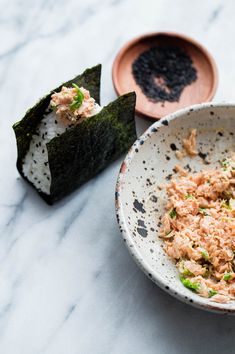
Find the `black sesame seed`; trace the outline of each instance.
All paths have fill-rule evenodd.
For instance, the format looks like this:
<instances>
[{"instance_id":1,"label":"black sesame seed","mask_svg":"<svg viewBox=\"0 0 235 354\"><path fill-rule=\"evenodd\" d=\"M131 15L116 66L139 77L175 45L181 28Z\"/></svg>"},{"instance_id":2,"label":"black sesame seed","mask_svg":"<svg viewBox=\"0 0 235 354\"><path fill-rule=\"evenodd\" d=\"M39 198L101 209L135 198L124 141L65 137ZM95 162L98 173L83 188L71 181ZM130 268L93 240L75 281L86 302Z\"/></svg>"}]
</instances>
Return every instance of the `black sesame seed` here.
<instances>
[{"instance_id":1,"label":"black sesame seed","mask_svg":"<svg viewBox=\"0 0 235 354\"><path fill-rule=\"evenodd\" d=\"M206 153L201 153L203 152L199 151L198 155L200 155L198 156L204 160L206 159L207 155Z\"/></svg>"},{"instance_id":2,"label":"black sesame seed","mask_svg":"<svg viewBox=\"0 0 235 354\"><path fill-rule=\"evenodd\" d=\"M155 203L158 201L158 198L154 195L153 194L150 198L151 201Z\"/></svg>"},{"instance_id":3,"label":"black sesame seed","mask_svg":"<svg viewBox=\"0 0 235 354\"><path fill-rule=\"evenodd\" d=\"M183 90L188 85L189 85L197 79L197 72L193 65L192 61L188 54L180 48L175 46L155 46L141 53L137 59L132 63L132 72L136 82L140 87L145 96L146 96L151 100L155 102L163 101L169 101L171 102L178 101Z\"/></svg>"},{"instance_id":4,"label":"black sesame seed","mask_svg":"<svg viewBox=\"0 0 235 354\"><path fill-rule=\"evenodd\" d=\"M174 143L173 143L169 145L171 146L170 147L172 150L173 151L179 150L178 149Z\"/></svg>"}]
</instances>

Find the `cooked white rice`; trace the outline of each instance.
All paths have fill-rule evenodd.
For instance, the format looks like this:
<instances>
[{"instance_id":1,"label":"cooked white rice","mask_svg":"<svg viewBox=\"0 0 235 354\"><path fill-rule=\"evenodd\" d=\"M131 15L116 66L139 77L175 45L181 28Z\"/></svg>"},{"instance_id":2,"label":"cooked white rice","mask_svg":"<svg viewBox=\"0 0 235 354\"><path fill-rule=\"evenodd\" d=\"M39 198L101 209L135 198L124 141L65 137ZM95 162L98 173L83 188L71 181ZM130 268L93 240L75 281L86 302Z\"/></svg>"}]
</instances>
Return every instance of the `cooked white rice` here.
<instances>
[{"instance_id":1,"label":"cooked white rice","mask_svg":"<svg viewBox=\"0 0 235 354\"><path fill-rule=\"evenodd\" d=\"M23 165L22 167L24 176L36 187L38 191L50 195L51 175L48 162L48 154L46 144L55 137L60 135L65 132L69 128L62 123L57 117L55 112L51 112L45 116L39 124L35 133L32 137L30 144L29 149L23 160ZM96 104L92 113L93 116L97 113L103 108Z\"/></svg>"}]
</instances>

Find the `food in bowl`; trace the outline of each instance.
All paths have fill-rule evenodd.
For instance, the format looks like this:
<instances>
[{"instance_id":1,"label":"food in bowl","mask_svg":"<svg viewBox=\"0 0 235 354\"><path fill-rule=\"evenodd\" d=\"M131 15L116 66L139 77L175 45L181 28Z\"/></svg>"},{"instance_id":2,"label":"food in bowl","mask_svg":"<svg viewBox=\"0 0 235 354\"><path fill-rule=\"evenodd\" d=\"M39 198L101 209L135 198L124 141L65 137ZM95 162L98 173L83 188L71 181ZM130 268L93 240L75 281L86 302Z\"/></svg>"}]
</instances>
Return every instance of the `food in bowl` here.
<instances>
[{"instance_id":1,"label":"food in bowl","mask_svg":"<svg viewBox=\"0 0 235 354\"><path fill-rule=\"evenodd\" d=\"M131 255L139 266L151 280L169 294L190 305L209 311L220 313L235 313L235 301L229 301L225 303L220 303L212 301L214 297L201 297L196 291L192 291L184 286L180 280L179 272L172 258L168 256L164 248L165 244L159 236L162 226L161 224L168 198L164 186L176 177L175 167L177 163L185 173L192 174L199 173L204 170L220 169L219 161L224 161L226 157L230 157L230 152L235 151L235 104L225 104L205 103L176 112L153 124L135 143L123 162L117 183L116 192L116 204L117 218L124 241ZM179 161L176 156L176 151L181 151L185 148L183 144L182 138L188 138L192 128L197 129L196 145L197 155L192 157L187 155Z\"/></svg>"},{"instance_id":2,"label":"food in bowl","mask_svg":"<svg viewBox=\"0 0 235 354\"><path fill-rule=\"evenodd\" d=\"M162 219L161 235L165 244L165 250L168 256L175 261L180 274L180 278L183 285L203 297L209 298L213 301L221 303L225 303L235 299L235 153L230 158L226 158L221 161L221 166L214 169L208 169L191 175L187 171L178 178L174 178L166 187L168 201L166 205L166 211Z\"/></svg>"}]
</instances>

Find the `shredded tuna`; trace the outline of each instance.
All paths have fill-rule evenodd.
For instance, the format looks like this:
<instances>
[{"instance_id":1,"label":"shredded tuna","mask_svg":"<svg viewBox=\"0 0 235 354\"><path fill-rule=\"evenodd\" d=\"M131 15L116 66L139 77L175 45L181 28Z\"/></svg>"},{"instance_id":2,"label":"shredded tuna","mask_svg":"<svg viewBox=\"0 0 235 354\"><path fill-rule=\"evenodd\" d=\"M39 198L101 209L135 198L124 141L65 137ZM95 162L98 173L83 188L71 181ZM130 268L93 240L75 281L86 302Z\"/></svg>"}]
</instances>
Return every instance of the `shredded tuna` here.
<instances>
[{"instance_id":1,"label":"shredded tuna","mask_svg":"<svg viewBox=\"0 0 235 354\"><path fill-rule=\"evenodd\" d=\"M195 291L202 297L210 297L212 301L224 303L235 299L235 187L234 183L235 157L221 161L222 167L213 170L203 171L192 175L188 174L184 175L179 167L180 176L176 179L172 179L170 183L166 186L168 201L166 207L166 212L162 218L161 236L164 240L166 253L175 261L181 275L182 283L187 287Z\"/></svg>"},{"instance_id":2,"label":"shredded tuna","mask_svg":"<svg viewBox=\"0 0 235 354\"><path fill-rule=\"evenodd\" d=\"M188 174L186 170L184 169L179 165L175 165L175 171L181 175L182 176L187 176L187 174Z\"/></svg>"},{"instance_id":3,"label":"shredded tuna","mask_svg":"<svg viewBox=\"0 0 235 354\"><path fill-rule=\"evenodd\" d=\"M192 129L192 130L189 137L187 139L183 139L183 146L186 152L189 156L194 156L198 154L198 152L196 148L196 133L197 133L196 129Z\"/></svg>"},{"instance_id":4,"label":"shredded tuna","mask_svg":"<svg viewBox=\"0 0 235 354\"><path fill-rule=\"evenodd\" d=\"M191 157L198 155L198 151L196 147L196 139L197 131L196 129L192 129L190 133L189 137L182 140L183 149L180 151L181 150L177 150L175 153L177 158L181 160L182 159L187 155Z\"/></svg>"},{"instance_id":5,"label":"shredded tuna","mask_svg":"<svg viewBox=\"0 0 235 354\"><path fill-rule=\"evenodd\" d=\"M181 160L187 155L185 151L186 150L179 151L181 150L176 150L175 154L178 159Z\"/></svg>"},{"instance_id":6,"label":"shredded tuna","mask_svg":"<svg viewBox=\"0 0 235 354\"><path fill-rule=\"evenodd\" d=\"M86 118L98 113L101 108L90 95L90 92L82 87L78 88L74 87L70 88L63 86L60 92L52 94L51 99L51 107L55 110L56 114L59 118L65 122L74 124L79 121L83 118ZM76 100L78 93L78 89L82 96L81 102L76 107Z\"/></svg>"}]
</instances>

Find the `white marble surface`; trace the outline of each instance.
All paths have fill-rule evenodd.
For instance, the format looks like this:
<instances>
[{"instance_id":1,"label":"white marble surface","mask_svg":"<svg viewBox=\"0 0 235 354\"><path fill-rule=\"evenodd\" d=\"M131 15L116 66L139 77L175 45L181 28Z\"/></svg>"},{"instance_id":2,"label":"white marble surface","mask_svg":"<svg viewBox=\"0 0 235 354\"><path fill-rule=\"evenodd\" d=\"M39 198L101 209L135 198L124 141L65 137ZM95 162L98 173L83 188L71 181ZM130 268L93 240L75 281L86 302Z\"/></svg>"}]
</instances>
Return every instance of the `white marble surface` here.
<instances>
[{"instance_id":1,"label":"white marble surface","mask_svg":"<svg viewBox=\"0 0 235 354\"><path fill-rule=\"evenodd\" d=\"M200 311L183 304L163 292L142 274L130 257L121 240L114 213L114 187L121 160L115 163L103 173L64 201L52 207L47 206L20 178L15 167L16 153L14 135L11 127L40 96L56 85L98 62L103 63L102 92L102 102L106 103L115 97L111 79L112 62L119 48L127 40L143 32L162 30L178 31L189 35L202 42L213 54L218 64L220 76L219 88L215 100L235 101L235 30L234 21L235 3L231 0L209 0L205 1L171 0L88 0L84 1L68 0L0 0L0 94L1 100L0 111L0 291L0 354L103 354L202 353L234 353L234 332L235 318L221 316ZM150 123L136 120L140 131Z\"/></svg>"}]
</instances>

